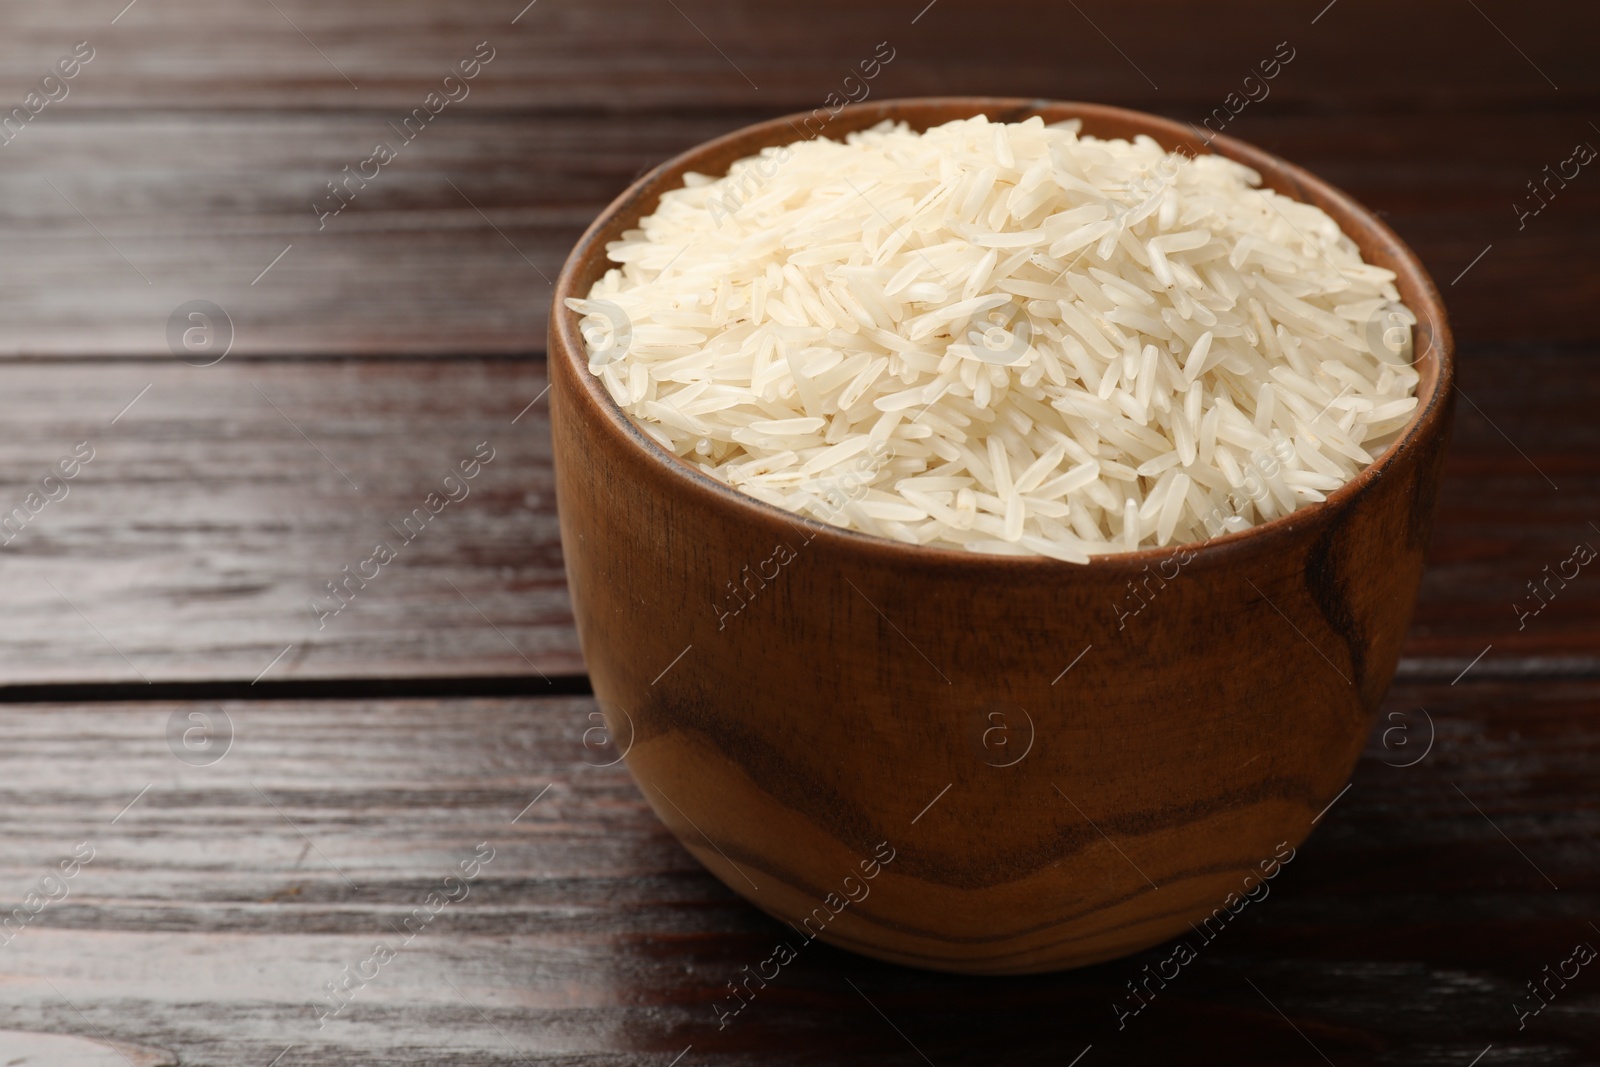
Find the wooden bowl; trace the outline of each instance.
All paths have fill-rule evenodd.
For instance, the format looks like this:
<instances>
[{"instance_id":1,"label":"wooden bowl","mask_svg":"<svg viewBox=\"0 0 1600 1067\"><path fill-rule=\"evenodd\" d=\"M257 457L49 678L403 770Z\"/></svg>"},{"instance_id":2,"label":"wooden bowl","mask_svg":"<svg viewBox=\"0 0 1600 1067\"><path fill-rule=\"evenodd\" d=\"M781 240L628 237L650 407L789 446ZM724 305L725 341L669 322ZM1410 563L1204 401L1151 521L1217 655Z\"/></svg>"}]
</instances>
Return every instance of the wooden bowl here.
<instances>
[{"instance_id":1,"label":"wooden bowl","mask_svg":"<svg viewBox=\"0 0 1600 1067\"><path fill-rule=\"evenodd\" d=\"M760 123L698 147L658 167L612 203L581 239L556 284L549 353L559 512L568 579L593 688L645 798L691 853L728 886L783 922L770 957L750 964L766 977L812 938L900 964L968 973L1025 973L1080 966L1131 953L1197 927L1213 929L1286 860L1345 785L1398 663L1428 544L1453 398L1452 342L1439 294L1412 252L1371 212L1299 168L1227 136L1205 145L1192 127L1142 113L1088 104L978 98L890 101L847 108L825 125L830 138L892 118L922 128L981 113L997 121L1082 119L1084 132L1105 138L1149 134L1166 147L1218 152L1253 167L1275 191L1322 206L1360 246L1365 259L1395 271L1405 303L1418 314L1419 409L1394 446L1325 502L1202 545L1099 557L1084 565L910 546L813 522L738 493L674 458L629 422L587 370L584 343L565 298L584 295L606 268L605 245L636 225L689 170L716 175L762 147L795 142L806 115Z\"/></svg>"}]
</instances>

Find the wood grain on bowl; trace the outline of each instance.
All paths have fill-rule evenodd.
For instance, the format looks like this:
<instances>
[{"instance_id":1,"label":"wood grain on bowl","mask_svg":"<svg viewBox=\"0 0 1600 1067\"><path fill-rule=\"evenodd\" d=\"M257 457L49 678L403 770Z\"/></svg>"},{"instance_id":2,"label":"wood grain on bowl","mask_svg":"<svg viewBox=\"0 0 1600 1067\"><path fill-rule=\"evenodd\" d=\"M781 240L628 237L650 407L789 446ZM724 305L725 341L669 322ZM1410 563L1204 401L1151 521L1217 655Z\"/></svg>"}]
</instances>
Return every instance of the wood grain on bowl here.
<instances>
[{"instance_id":1,"label":"wood grain on bowl","mask_svg":"<svg viewBox=\"0 0 1600 1067\"><path fill-rule=\"evenodd\" d=\"M715 175L761 147L795 141L798 116L743 129L661 165L622 195L583 237L557 283L550 338L551 414L564 558L589 675L614 730L629 736L628 764L654 810L700 860L730 887L810 938L901 963L962 972L1038 972L1110 959L1165 940L1201 920L1282 849L1295 847L1346 783L1395 668L1427 551L1453 397L1453 345L1438 294L1415 258L1388 228L1343 194L1285 161L1223 136L1208 144L1179 123L1103 106L992 99L925 99L847 108L829 127L830 137L893 117L921 128L981 112L996 120L1079 118L1098 137L1147 133L1171 148L1221 152L1256 169L1270 188L1326 209L1374 262L1396 271L1404 302L1418 313L1419 409L1394 446L1326 502L1211 543L1098 558L1085 566L906 546L804 520L741 495L665 453L625 418L589 373L568 296L583 295L607 266L603 246L648 213L687 169Z\"/></svg>"}]
</instances>

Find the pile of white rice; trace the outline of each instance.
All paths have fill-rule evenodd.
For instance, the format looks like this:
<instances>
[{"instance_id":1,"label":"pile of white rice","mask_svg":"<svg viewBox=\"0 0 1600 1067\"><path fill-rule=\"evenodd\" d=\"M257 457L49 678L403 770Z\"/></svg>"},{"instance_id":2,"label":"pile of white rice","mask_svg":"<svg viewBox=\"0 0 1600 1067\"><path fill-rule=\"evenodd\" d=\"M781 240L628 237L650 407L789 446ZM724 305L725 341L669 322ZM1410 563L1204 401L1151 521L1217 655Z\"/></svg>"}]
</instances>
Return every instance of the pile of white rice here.
<instances>
[{"instance_id":1,"label":"pile of white rice","mask_svg":"<svg viewBox=\"0 0 1600 1067\"><path fill-rule=\"evenodd\" d=\"M979 116L920 133L888 123L838 142L815 138L737 162L722 180L694 174L607 252L615 267L570 307L581 315L592 370L620 406L662 446L741 492L806 516L909 543L1084 561L1092 555L1203 541L1319 502L1381 453L1416 407L1411 335L1416 316L1400 304L1392 272L1370 265L1324 211L1260 189L1256 172L1220 157L1167 154L1151 139L1105 141L1078 135L1074 124L994 124Z\"/></svg>"}]
</instances>

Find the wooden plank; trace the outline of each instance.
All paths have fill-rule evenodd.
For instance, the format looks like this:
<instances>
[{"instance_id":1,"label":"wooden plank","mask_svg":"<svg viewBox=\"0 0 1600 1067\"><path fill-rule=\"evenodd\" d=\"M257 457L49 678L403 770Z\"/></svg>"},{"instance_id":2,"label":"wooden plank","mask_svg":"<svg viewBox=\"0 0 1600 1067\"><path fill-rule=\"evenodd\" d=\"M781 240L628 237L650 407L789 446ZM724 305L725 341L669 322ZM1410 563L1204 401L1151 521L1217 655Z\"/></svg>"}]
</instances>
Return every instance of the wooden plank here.
<instances>
[{"instance_id":1,"label":"wooden plank","mask_svg":"<svg viewBox=\"0 0 1600 1067\"><path fill-rule=\"evenodd\" d=\"M167 363L12 365L0 372L0 420L9 428L0 448L0 515L39 493L38 508L3 547L0 676L6 683L333 677L403 677L431 674L569 674L582 670L567 603L555 522L542 365L512 361L232 363L200 368ZM94 457L47 499L39 482L82 440ZM345 584L345 566L362 571L380 539L398 553L365 587ZM494 458L452 491L444 481L485 444ZM320 620L309 604L338 607L325 583L343 588L350 605Z\"/></svg>"},{"instance_id":2,"label":"wooden plank","mask_svg":"<svg viewBox=\"0 0 1600 1067\"><path fill-rule=\"evenodd\" d=\"M0 516L10 511L82 440L96 451L62 500L46 503L0 551L12 558L0 567L0 685L160 681L250 681L272 665L266 680L574 675L583 671L562 572L544 399L520 414L545 389L542 364L515 360L227 361L203 369L172 362L14 363L0 366ZM1600 584L1584 568L1520 626L1517 612L1539 605L1526 585L1560 569L1580 541L1600 544L1600 434L1589 415L1600 402L1589 349L1473 349L1462 362L1462 402L1442 493L1434 548L1402 669L1407 676L1453 677L1491 644L1474 673L1600 672ZM400 541L395 526L484 440L497 451L460 504L450 504L344 609L318 626L311 599L332 607L325 584L369 556L378 538Z\"/></svg>"},{"instance_id":3,"label":"wooden plank","mask_svg":"<svg viewBox=\"0 0 1600 1067\"><path fill-rule=\"evenodd\" d=\"M55 1034L0 1029L0 1047L8 1056L7 1067L115 1067L119 1064L126 1064L130 1067L177 1067L177 1061L164 1051Z\"/></svg>"},{"instance_id":4,"label":"wooden plank","mask_svg":"<svg viewBox=\"0 0 1600 1067\"><path fill-rule=\"evenodd\" d=\"M630 137L602 137L584 120L471 115L442 117L375 178L340 214L320 220L312 203L336 204L326 184L371 155L376 140L399 141L381 114L239 116L224 114L172 114L142 117L111 115L41 124L9 146L0 188L0 217L11 240L0 258L0 311L9 323L0 347L5 354L169 354L168 322L177 307L201 298L223 307L233 326L233 355L530 353L543 351L551 286L570 247L597 212L641 170L726 127L725 119L634 124Z\"/></svg>"},{"instance_id":5,"label":"wooden plank","mask_svg":"<svg viewBox=\"0 0 1600 1067\"><path fill-rule=\"evenodd\" d=\"M1514 675L1528 671L1600 672L1600 578L1573 556L1579 545L1600 550L1600 431L1591 414L1600 402L1600 379L1589 369L1587 350L1510 347L1470 351L1461 363L1461 393L1430 560L1404 655L1414 658L1411 667L1452 677L1483 652L1473 670Z\"/></svg>"},{"instance_id":6,"label":"wooden plank","mask_svg":"<svg viewBox=\"0 0 1600 1067\"><path fill-rule=\"evenodd\" d=\"M1092 1044L1094 1062L1319 1063L1307 1040L1334 1063L1467 1063L1493 1043L1495 1062L1583 1062L1600 1054L1600 987L1586 969L1520 1030L1514 1004L1534 1004L1524 984L1600 936L1586 921L1600 808L1592 766L1600 756L1600 682L1399 686L1391 696L1352 786L1260 898L1209 939L1191 938L1197 957L1118 1029L1115 1005L1136 1006L1127 989L1172 956L1172 945L1087 970L1007 981L912 972L810 945L723 1030L712 1008L735 979L793 933L745 904L696 866L649 812L610 749L583 745L593 705L582 698L10 706L0 710L0 899L17 903L60 860L87 843L94 855L6 945L9 980L0 987L0 1026L80 1034L168 1049L188 1063L370 1064L666 1063L692 1045L682 1064L922 1063L965 1063L981 1054L1021 1063L1066 1063ZM405 945L402 923L484 841L494 850L461 900L444 906ZM325 985L371 957L379 940L396 952L320 1028L313 1008ZM215 739L231 724L232 745L216 763L175 759L168 738L206 714Z\"/></svg>"},{"instance_id":7,"label":"wooden plank","mask_svg":"<svg viewBox=\"0 0 1600 1067\"><path fill-rule=\"evenodd\" d=\"M611 0L564 5L478 0L441 7L421 0L323 5L301 0L262 5L243 0L174 0L126 5L126 0L61 0L16 14L0 53L0 77L20 95L74 42L87 38L97 51L62 106L119 108L410 107L480 40L497 50L466 106L604 110L715 107L813 108L883 39L898 49L887 91L923 96L963 92L1125 101L1144 108L1180 101L1213 107L1285 39L1298 54L1270 97L1290 106L1332 102L1369 111L1546 103L1557 85L1575 109L1597 85L1587 46L1600 26L1593 8L1572 2L1545 5L1538 19L1524 18L1505 0L1470 6L1435 0L1395 7L1368 0L1290 5L1253 0L1233 6L1227 19L1182 0L1160 0L1130 8L1101 0L1075 5L1022 0L996 20L978 0L825 0L749 6L733 0L641 5Z\"/></svg>"},{"instance_id":8,"label":"wooden plank","mask_svg":"<svg viewBox=\"0 0 1600 1067\"><path fill-rule=\"evenodd\" d=\"M607 117L447 110L362 188L336 216L318 217L337 203L327 184L370 157L378 140L397 145L396 111L250 112L72 110L73 96L1 148L0 225L8 238L0 255L0 355L167 354L167 324L175 309L194 298L212 300L231 316L235 355L533 353L544 349L549 284L584 227L636 174L688 147L791 105L728 112ZM1516 204L1532 205L1526 186L1596 133L1573 112L1355 115L1347 111L1287 115L1264 107L1260 114L1247 110L1226 129L1313 169L1378 211L1414 246L1447 294L1461 335L1482 340L1593 340L1600 336L1588 309L1600 296L1600 277L1589 266L1600 228L1600 182L1578 179L1519 227ZM1204 120L1205 108L1162 103L1157 109L1189 121ZM1053 95L1096 95L1062 84Z\"/></svg>"},{"instance_id":9,"label":"wooden plank","mask_svg":"<svg viewBox=\"0 0 1600 1067\"><path fill-rule=\"evenodd\" d=\"M348 353L391 354L529 353L543 350L551 279L587 223L637 174L683 149L743 124L750 116L639 117L599 124L584 118L444 115L335 215L319 220L312 203L335 204L326 184L369 155L376 140L394 138L382 115L242 115L67 116L5 146L7 169L0 176L0 220L11 237L0 260L0 310L7 322L0 355L167 354L167 320L186 301L206 298L226 310L234 326L234 354ZM1237 132L1322 174L1383 214L1416 248L1450 298L1461 335L1483 339L1595 339L1595 320L1584 311L1600 294L1587 258L1600 234L1600 183L1576 184L1519 232L1513 205L1520 187L1584 136L1585 125L1568 115L1422 119L1417 117L1241 119Z\"/></svg>"}]
</instances>

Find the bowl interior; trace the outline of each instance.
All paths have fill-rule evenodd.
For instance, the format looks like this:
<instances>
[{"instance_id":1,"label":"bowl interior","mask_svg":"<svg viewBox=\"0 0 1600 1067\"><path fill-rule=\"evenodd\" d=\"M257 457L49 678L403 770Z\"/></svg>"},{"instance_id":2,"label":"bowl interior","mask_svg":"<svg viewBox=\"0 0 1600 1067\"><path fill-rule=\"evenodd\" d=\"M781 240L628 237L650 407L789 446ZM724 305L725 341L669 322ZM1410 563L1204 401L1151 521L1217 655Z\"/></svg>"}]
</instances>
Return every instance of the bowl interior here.
<instances>
[{"instance_id":1,"label":"bowl interior","mask_svg":"<svg viewBox=\"0 0 1600 1067\"><path fill-rule=\"evenodd\" d=\"M655 210L663 193L682 186L686 171L721 177L734 162L768 147L789 144L816 135L837 139L889 119L921 130L980 114L998 122L1019 122L1037 115L1049 123L1079 118L1083 133L1106 139L1148 135L1170 151L1223 155L1257 170L1266 189L1323 208L1357 245L1366 261L1395 272L1402 301L1418 316L1413 342L1418 404L1411 418L1374 462L1322 501L1245 529L1186 546L1174 545L1092 557L1089 566L1138 569L1184 548L1207 553L1228 552L1321 512L1339 508L1378 476L1400 450L1411 447L1422 437L1440 433L1454 374L1453 341L1439 292L1415 255L1385 223L1344 193L1289 162L1224 134L1209 137L1193 126L1141 112L1095 104L1000 98L957 97L889 100L789 116L746 127L696 147L658 166L630 187L599 216L576 246L556 282L551 317L549 359L569 361L585 398L601 412L609 429L656 458L683 479L686 491L715 493L721 506L749 511L753 518L803 524L817 537L843 540L868 551L914 553L919 560L964 565L1057 568L1079 566L1040 556L982 556L957 549L905 544L868 533L824 524L747 496L673 455L638 428L589 372L577 314L564 306L567 297L583 297L611 265L604 248Z\"/></svg>"}]
</instances>

